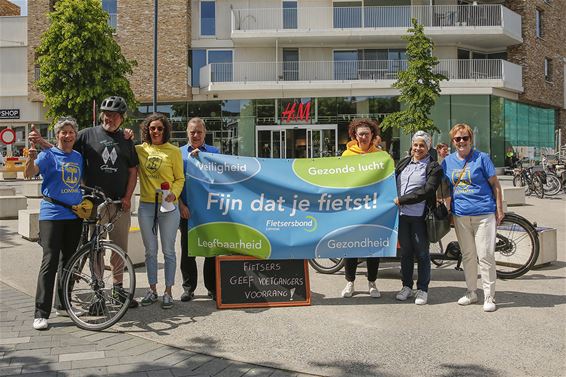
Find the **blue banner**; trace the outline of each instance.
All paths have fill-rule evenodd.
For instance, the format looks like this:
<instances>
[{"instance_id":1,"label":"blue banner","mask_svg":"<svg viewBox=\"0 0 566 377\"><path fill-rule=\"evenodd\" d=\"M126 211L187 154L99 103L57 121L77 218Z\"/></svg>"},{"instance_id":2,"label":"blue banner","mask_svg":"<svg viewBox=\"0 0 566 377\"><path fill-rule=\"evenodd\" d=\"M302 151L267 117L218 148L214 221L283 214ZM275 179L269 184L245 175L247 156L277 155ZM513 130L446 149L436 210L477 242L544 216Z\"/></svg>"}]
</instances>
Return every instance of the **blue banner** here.
<instances>
[{"instance_id":1,"label":"blue banner","mask_svg":"<svg viewBox=\"0 0 566 377\"><path fill-rule=\"evenodd\" d=\"M398 220L398 209L393 201L397 194L393 161L387 153L381 152L356 156L309 159L264 159L204 153L200 152L197 157L190 156L186 164L186 190L191 216L189 222L189 254L196 256L239 254L265 259L304 259L338 257L379 257L396 255Z\"/></svg>"}]
</instances>

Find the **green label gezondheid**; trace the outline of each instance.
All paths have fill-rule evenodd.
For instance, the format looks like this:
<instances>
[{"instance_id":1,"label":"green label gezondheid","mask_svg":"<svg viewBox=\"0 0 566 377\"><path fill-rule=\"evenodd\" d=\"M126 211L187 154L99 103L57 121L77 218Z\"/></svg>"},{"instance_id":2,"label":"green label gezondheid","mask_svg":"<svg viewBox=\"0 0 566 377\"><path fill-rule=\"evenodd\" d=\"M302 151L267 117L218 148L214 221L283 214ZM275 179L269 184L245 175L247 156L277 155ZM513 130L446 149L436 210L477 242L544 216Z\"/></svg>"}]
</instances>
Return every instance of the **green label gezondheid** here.
<instances>
[{"instance_id":1,"label":"green label gezondheid","mask_svg":"<svg viewBox=\"0 0 566 377\"><path fill-rule=\"evenodd\" d=\"M196 256L212 256L226 254L237 254L256 257L262 259L268 259L271 254L271 246L270 242L266 236L254 228L243 224L230 222L213 222L197 226L189 230L189 246L190 254Z\"/></svg>"},{"instance_id":2,"label":"green label gezondheid","mask_svg":"<svg viewBox=\"0 0 566 377\"><path fill-rule=\"evenodd\" d=\"M328 188L350 188L363 187L377 183L385 179L394 174L394 161L387 152L377 152L362 155L326 158L322 159L298 159L293 161L293 170L297 177L313 185Z\"/></svg>"}]
</instances>

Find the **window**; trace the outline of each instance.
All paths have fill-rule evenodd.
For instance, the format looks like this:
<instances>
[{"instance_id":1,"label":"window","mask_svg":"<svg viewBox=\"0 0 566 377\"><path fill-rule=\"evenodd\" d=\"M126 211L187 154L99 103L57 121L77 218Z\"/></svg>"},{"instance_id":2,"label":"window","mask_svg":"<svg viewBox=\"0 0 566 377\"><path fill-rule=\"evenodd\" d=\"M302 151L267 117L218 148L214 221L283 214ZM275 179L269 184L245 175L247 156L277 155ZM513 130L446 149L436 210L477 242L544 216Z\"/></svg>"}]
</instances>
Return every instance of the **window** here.
<instances>
[{"instance_id":1,"label":"window","mask_svg":"<svg viewBox=\"0 0 566 377\"><path fill-rule=\"evenodd\" d=\"M211 67L211 82L233 82L233 63L233 52L230 50L208 50L207 59L207 64L213 64Z\"/></svg>"},{"instance_id":2,"label":"window","mask_svg":"<svg viewBox=\"0 0 566 377\"><path fill-rule=\"evenodd\" d=\"M535 34L537 38L542 38L543 34L543 23L542 19L543 13L541 10L537 9L536 8L535 14L536 18L535 23L536 21L535 28Z\"/></svg>"},{"instance_id":3,"label":"window","mask_svg":"<svg viewBox=\"0 0 566 377\"><path fill-rule=\"evenodd\" d=\"M297 29L297 1L283 1L282 5L283 9L283 29Z\"/></svg>"},{"instance_id":4,"label":"window","mask_svg":"<svg viewBox=\"0 0 566 377\"><path fill-rule=\"evenodd\" d=\"M201 1L200 18L200 30L201 36L215 36L215 1L203 0Z\"/></svg>"},{"instance_id":5,"label":"window","mask_svg":"<svg viewBox=\"0 0 566 377\"><path fill-rule=\"evenodd\" d=\"M339 2L333 3L333 20L334 28L362 28L362 1L353 1L351 2Z\"/></svg>"},{"instance_id":6,"label":"window","mask_svg":"<svg viewBox=\"0 0 566 377\"><path fill-rule=\"evenodd\" d=\"M195 49L191 51L189 58L189 66L191 69L191 74L192 76L191 81L192 87L196 88L200 87L200 69L206 65L206 50Z\"/></svg>"},{"instance_id":7,"label":"window","mask_svg":"<svg viewBox=\"0 0 566 377\"><path fill-rule=\"evenodd\" d=\"M102 0L102 6L105 11L109 14L108 25L115 30L117 27L117 0Z\"/></svg>"},{"instance_id":8,"label":"window","mask_svg":"<svg viewBox=\"0 0 566 377\"><path fill-rule=\"evenodd\" d=\"M295 81L299 80L299 49L283 49L283 80L288 81Z\"/></svg>"},{"instance_id":9,"label":"window","mask_svg":"<svg viewBox=\"0 0 566 377\"><path fill-rule=\"evenodd\" d=\"M545 58L544 61L544 73L545 81L552 81L552 60L548 58Z\"/></svg>"},{"instance_id":10,"label":"window","mask_svg":"<svg viewBox=\"0 0 566 377\"><path fill-rule=\"evenodd\" d=\"M334 51L334 80L356 80L358 77L358 53L356 49L351 51Z\"/></svg>"}]
</instances>

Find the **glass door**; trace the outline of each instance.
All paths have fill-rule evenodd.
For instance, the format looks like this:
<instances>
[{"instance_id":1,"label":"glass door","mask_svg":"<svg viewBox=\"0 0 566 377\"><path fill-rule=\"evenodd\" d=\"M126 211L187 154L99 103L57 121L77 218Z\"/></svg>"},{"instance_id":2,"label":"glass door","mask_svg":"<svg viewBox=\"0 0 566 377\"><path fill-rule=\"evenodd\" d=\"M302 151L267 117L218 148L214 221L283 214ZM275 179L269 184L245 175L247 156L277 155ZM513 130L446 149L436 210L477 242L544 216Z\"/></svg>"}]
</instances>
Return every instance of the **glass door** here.
<instances>
[{"instance_id":1,"label":"glass door","mask_svg":"<svg viewBox=\"0 0 566 377\"><path fill-rule=\"evenodd\" d=\"M311 158L335 156L337 152L337 125L294 125L289 126L258 126L256 130L257 135L256 156L266 158Z\"/></svg>"}]
</instances>

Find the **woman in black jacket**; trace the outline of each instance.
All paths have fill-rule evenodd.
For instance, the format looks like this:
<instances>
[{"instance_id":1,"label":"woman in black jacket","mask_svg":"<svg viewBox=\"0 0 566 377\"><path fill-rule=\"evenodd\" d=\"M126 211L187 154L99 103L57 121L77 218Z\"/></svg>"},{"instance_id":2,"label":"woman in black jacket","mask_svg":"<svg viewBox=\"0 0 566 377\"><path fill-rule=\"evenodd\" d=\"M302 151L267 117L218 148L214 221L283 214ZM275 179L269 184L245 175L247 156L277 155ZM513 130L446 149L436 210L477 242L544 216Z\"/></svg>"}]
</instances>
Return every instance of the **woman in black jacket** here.
<instances>
[{"instance_id":1,"label":"woman in black jacket","mask_svg":"<svg viewBox=\"0 0 566 377\"><path fill-rule=\"evenodd\" d=\"M439 186L443 176L443 171L441 167L429 153L432 141L430 135L423 131L417 131L412 138L411 156L405 158L398 163L396 170L398 197L394 200L400 211L398 236L400 245L402 280L403 286L401 290L395 297L403 302L413 295L413 280L414 258L417 257L418 265L417 291L415 297L415 304L420 305L426 304L428 299L428 287L430 280L430 265L429 242L426 229L425 216L429 208L434 208L436 204L436 191Z\"/></svg>"}]
</instances>

